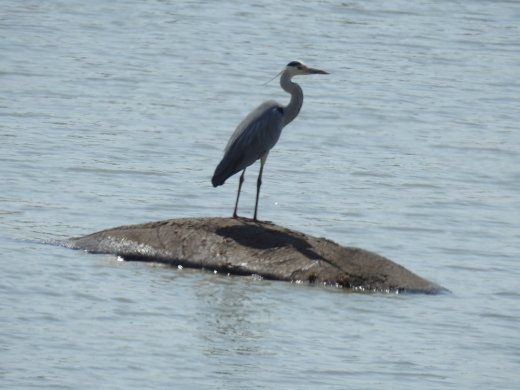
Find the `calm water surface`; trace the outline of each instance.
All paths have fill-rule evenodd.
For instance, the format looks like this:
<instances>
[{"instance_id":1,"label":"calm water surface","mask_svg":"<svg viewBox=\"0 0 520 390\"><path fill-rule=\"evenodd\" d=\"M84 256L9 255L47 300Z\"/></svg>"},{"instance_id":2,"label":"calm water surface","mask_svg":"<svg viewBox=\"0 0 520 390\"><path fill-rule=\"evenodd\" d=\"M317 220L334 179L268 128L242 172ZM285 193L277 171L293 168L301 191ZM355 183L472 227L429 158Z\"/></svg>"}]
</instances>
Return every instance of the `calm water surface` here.
<instances>
[{"instance_id":1,"label":"calm water surface","mask_svg":"<svg viewBox=\"0 0 520 390\"><path fill-rule=\"evenodd\" d=\"M0 250L0 384L2 388L94 388L345 389L434 389L517 388L520 378L520 268L520 133L520 3L512 1L306 1L290 7L282 2L136 1L6 1L0 7ZM379 253L450 289L452 294L433 296L352 294L333 289L225 276L140 263L124 263L111 256L97 256L41 244L114 226L169 218L231 215L238 178L215 190L209 180L232 130L247 112L265 99L289 100L275 81L264 84L294 58L329 71L331 75L300 78L306 98L301 114L284 132L266 166L260 206L260 218ZM248 169L240 213L252 215L257 167Z\"/></svg>"}]
</instances>

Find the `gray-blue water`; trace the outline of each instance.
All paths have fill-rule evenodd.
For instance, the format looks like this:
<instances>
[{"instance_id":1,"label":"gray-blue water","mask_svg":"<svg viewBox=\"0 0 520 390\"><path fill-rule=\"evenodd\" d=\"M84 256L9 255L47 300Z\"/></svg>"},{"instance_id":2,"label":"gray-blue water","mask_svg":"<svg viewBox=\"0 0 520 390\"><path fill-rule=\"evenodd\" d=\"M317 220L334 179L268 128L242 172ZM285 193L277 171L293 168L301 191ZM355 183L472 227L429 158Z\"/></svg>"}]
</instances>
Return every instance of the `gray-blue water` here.
<instances>
[{"instance_id":1,"label":"gray-blue water","mask_svg":"<svg viewBox=\"0 0 520 390\"><path fill-rule=\"evenodd\" d=\"M0 6L0 387L12 389L48 388L53 389L202 389L346 389L516 389L520 380L520 112L520 3L513 1L262 1L5 1ZM286 128L266 164L258 217L304 232L375 251L452 290L442 296L353 294L335 289L235 277L141 263L122 263L112 256L93 255L39 243L122 225L169 218L231 215L238 178L234 177L214 190L209 181L231 132L248 112L265 99L289 100L276 81L264 85L294 58L328 71L331 75L299 77L306 98L300 116ZM252 216L258 164L248 170L239 214Z\"/></svg>"}]
</instances>

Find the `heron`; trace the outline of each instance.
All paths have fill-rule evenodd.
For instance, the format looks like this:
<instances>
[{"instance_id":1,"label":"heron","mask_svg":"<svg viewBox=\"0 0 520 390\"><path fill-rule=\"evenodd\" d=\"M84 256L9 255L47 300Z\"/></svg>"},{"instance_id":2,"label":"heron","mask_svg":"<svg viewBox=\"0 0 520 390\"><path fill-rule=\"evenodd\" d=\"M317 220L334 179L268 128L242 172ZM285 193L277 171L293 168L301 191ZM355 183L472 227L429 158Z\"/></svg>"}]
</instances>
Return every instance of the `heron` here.
<instances>
[{"instance_id":1,"label":"heron","mask_svg":"<svg viewBox=\"0 0 520 390\"><path fill-rule=\"evenodd\" d=\"M318 69L309 67L300 61L292 61L281 71L280 84L281 88L291 95L289 104L285 106L273 100L265 101L245 117L239 124L231 136L224 151L224 155L217 167L212 178L212 185L216 187L224 184L228 178L241 171L233 216L233 218L238 218L237 211L240 195L246 169L260 158L260 170L257 178L256 199L253 220L257 222L258 203L264 165L270 151L277 142L284 127L294 120L299 113L303 103L303 92L300 86L291 80L294 76L314 74L328 74L328 72Z\"/></svg>"}]
</instances>

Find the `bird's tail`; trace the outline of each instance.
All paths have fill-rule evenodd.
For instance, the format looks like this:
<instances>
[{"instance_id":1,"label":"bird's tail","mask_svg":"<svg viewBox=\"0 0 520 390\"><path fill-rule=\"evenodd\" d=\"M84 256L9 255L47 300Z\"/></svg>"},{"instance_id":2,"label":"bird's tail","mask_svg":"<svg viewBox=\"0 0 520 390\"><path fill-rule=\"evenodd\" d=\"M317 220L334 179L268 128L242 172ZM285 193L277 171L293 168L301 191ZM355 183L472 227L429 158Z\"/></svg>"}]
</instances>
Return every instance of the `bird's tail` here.
<instances>
[{"instance_id":1,"label":"bird's tail","mask_svg":"<svg viewBox=\"0 0 520 390\"><path fill-rule=\"evenodd\" d=\"M214 174L212 178L212 186L216 187L224 184L227 179L235 174L241 170L239 166L238 170L235 163L225 156L216 168Z\"/></svg>"},{"instance_id":2,"label":"bird's tail","mask_svg":"<svg viewBox=\"0 0 520 390\"><path fill-rule=\"evenodd\" d=\"M213 187L216 187L224 184L225 182L225 178L224 180L221 176L217 176L216 173L212 178L211 182L212 182Z\"/></svg>"},{"instance_id":3,"label":"bird's tail","mask_svg":"<svg viewBox=\"0 0 520 390\"><path fill-rule=\"evenodd\" d=\"M223 163L223 160L217 167L211 180L213 187L216 187L224 184L229 175L225 174L227 173Z\"/></svg>"}]
</instances>

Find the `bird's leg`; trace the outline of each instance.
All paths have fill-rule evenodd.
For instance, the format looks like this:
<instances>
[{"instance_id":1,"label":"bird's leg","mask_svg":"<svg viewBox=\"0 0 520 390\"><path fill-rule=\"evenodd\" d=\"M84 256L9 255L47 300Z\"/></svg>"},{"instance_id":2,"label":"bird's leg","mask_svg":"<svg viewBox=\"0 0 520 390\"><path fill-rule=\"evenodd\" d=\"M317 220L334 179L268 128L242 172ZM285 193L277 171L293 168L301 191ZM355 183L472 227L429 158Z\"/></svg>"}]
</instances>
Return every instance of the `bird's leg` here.
<instances>
[{"instance_id":1,"label":"bird's leg","mask_svg":"<svg viewBox=\"0 0 520 390\"><path fill-rule=\"evenodd\" d=\"M259 174L257 180L257 189L255 207L253 220L257 222L257 213L259 197L260 189L262 182L262 178L263 168L267 157L267 153L262 156L261 155L260 164L260 169Z\"/></svg>"},{"instance_id":2,"label":"bird's leg","mask_svg":"<svg viewBox=\"0 0 520 390\"><path fill-rule=\"evenodd\" d=\"M244 180L245 170L247 169L244 169L239 179L239 183L236 201L233 216L233 218L238 218L237 211L239 200L240 193L242 184L243 184Z\"/></svg>"}]
</instances>

